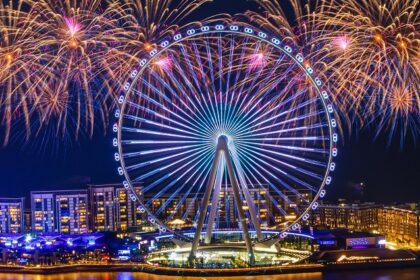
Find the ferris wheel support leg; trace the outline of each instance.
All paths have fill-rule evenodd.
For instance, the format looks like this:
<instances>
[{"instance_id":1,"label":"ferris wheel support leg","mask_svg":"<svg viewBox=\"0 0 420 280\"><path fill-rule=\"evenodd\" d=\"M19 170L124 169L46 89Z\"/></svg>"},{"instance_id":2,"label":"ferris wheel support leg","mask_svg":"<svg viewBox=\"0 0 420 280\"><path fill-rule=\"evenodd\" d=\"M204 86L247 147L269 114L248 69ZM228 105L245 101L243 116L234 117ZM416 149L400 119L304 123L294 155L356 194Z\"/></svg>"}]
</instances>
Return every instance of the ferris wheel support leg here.
<instances>
[{"instance_id":1,"label":"ferris wheel support leg","mask_svg":"<svg viewBox=\"0 0 420 280\"><path fill-rule=\"evenodd\" d=\"M211 194L215 181L219 163L223 151L217 148L216 153L211 169L210 174L202 202L198 221L190 253L188 261L189 261L190 265L194 260L196 256L196 253L201 236L201 232L203 227L204 222Z\"/></svg>"},{"instance_id":2,"label":"ferris wheel support leg","mask_svg":"<svg viewBox=\"0 0 420 280\"><path fill-rule=\"evenodd\" d=\"M205 240L205 244L210 244L211 242L213 227L217 210L218 209L217 204L219 202L219 198L222 181L223 173L225 166L225 161L223 156L222 155L219 161L218 168L218 170L216 176L213 195L212 200L210 212L207 225L206 232Z\"/></svg>"},{"instance_id":3,"label":"ferris wheel support leg","mask_svg":"<svg viewBox=\"0 0 420 280\"><path fill-rule=\"evenodd\" d=\"M227 143L224 148L226 161L229 177L231 181L234 197L237 207L239 217L241 224L246 245L249 259L249 262L252 266L255 262L255 258L249 233L248 229L248 225L245 218L244 212L242 206L242 201L240 196L240 192L238 182L235 175L231 157L228 150Z\"/></svg>"},{"instance_id":4,"label":"ferris wheel support leg","mask_svg":"<svg viewBox=\"0 0 420 280\"><path fill-rule=\"evenodd\" d=\"M262 231L261 230L261 226L258 218L256 209L255 204L247 186L242 167L241 166L240 162L237 157L236 152L232 153L231 158L233 161L236 167L237 173L238 179L239 177L239 182L242 186L242 190L248 207L249 207L249 212L252 224L253 224L254 228L256 231L257 238L259 241L263 239Z\"/></svg>"}]
</instances>

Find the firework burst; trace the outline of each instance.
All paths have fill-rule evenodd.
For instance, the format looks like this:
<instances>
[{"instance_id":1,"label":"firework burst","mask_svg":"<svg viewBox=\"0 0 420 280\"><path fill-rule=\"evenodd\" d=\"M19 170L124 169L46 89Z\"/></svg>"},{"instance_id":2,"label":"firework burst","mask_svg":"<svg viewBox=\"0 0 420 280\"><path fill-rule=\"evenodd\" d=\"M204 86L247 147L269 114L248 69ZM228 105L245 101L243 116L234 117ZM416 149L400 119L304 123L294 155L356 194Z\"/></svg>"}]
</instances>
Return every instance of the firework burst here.
<instances>
[{"instance_id":1,"label":"firework burst","mask_svg":"<svg viewBox=\"0 0 420 280\"><path fill-rule=\"evenodd\" d=\"M42 79L44 92L36 101L34 105L38 112L37 117L32 119L32 126L36 128L36 136L42 137L42 127L55 127L55 132L48 132L58 139L71 135L77 139L80 133L91 137L97 127L106 126L109 109L113 104L113 86L111 76L110 60L105 58L110 48L107 42L102 40L103 34L112 28L112 22L106 20L106 11L101 10L100 1L56 1L42 0L29 2L32 15L31 28L35 28L42 33L42 39L41 54L36 58L45 64L50 71L47 77L44 72L39 75Z\"/></svg>"},{"instance_id":2,"label":"firework burst","mask_svg":"<svg viewBox=\"0 0 420 280\"><path fill-rule=\"evenodd\" d=\"M315 31L323 30L321 36L312 36L314 45L322 46L316 51L316 56L326 63L329 80L334 87L341 103L348 107L345 111L354 112L361 124L371 124L373 120L382 119L378 133L384 132L394 136L401 129L403 137L411 128L414 135L418 134L419 127L411 122L397 119L399 117L406 119L419 119L419 113L420 75L418 64L418 57L420 50L420 25L419 2L415 0L393 1L376 0L370 1L344 1L332 0L317 8L316 26ZM398 102L401 98L405 100L409 94L411 102ZM391 120L392 126L387 122Z\"/></svg>"},{"instance_id":3,"label":"firework burst","mask_svg":"<svg viewBox=\"0 0 420 280\"><path fill-rule=\"evenodd\" d=\"M112 53L119 60L115 63L116 69L117 76L126 75L133 65L138 63L138 57L145 53L155 48L157 40L176 30L178 24L187 16L203 5L212 0L184 0L180 1L164 0L123 0L121 1L110 1L109 6L109 10L112 15L112 19L116 24L111 35L109 33L109 40L115 42L113 46Z\"/></svg>"},{"instance_id":4,"label":"firework burst","mask_svg":"<svg viewBox=\"0 0 420 280\"><path fill-rule=\"evenodd\" d=\"M30 12L26 12L28 8L23 1L10 1L7 5L0 3L0 70L0 119L3 133L2 134L4 144L8 143L12 130L12 124L15 122L23 122L26 128L25 139L29 137L31 131L30 124L32 115L36 113L34 106L42 92L42 82L44 77L50 74L48 67L39 59L41 55L43 42L45 38L40 29L32 25L36 16Z\"/></svg>"}]
</instances>

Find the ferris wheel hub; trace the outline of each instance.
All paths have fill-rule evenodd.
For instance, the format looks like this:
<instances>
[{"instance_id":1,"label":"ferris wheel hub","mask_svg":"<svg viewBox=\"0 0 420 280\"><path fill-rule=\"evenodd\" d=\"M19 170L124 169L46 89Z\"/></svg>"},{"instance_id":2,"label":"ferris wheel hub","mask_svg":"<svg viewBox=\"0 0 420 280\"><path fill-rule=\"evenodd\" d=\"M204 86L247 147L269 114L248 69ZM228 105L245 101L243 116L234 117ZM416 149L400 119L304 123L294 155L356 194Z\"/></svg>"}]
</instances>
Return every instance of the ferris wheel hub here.
<instances>
[{"instance_id":1,"label":"ferris wheel hub","mask_svg":"<svg viewBox=\"0 0 420 280\"><path fill-rule=\"evenodd\" d=\"M220 134L217 138L217 144L218 148L221 147L225 147L225 146L227 147L230 141L230 137L224 134Z\"/></svg>"}]
</instances>

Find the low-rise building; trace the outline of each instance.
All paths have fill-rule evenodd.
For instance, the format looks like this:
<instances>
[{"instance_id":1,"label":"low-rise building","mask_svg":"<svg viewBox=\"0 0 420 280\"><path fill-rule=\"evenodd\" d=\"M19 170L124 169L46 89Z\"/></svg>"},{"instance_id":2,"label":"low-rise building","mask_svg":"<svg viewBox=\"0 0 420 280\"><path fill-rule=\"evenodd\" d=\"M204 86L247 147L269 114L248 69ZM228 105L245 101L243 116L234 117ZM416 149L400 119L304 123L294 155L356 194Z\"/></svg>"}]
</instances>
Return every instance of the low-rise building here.
<instances>
[{"instance_id":1,"label":"low-rise building","mask_svg":"<svg viewBox=\"0 0 420 280\"><path fill-rule=\"evenodd\" d=\"M94 231L126 231L139 230L142 224L144 214L140 213L137 202L133 201L129 194L131 193L120 184L107 184L103 185L89 185L89 207L91 216L90 219ZM134 187L137 195L141 195L141 189L140 184Z\"/></svg>"},{"instance_id":2,"label":"low-rise building","mask_svg":"<svg viewBox=\"0 0 420 280\"><path fill-rule=\"evenodd\" d=\"M24 222L24 209L23 211L24 203L24 198L0 198L0 233L23 233L25 229Z\"/></svg>"},{"instance_id":3,"label":"low-rise building","mask_svg":"<svg viewBox=\"0 0 420 280\"><path fill-rule=\"evenodd\" d=\"M383 206L374 203L352 204L341 203L337 205L327 204L322 204L313 212L312 223L314 225L321 225L331 229L344 228L349 230L371 232L378 232L378 211Z\"/></svg>"},{"instance_id":4,"label":"low-rise building","mask_svg":"<svg viewBox=\"0 0 420 280\"><path fill-rule=\"evenodd\" d=\"M51 233L72 234L85 233L89 232L88 211L88 195L86 190L58 190L56 191L37 191L31 192L32 229L33 232L40 233Z\"/></svg>"},{"instance_id":5,"label":"low-rise building","mask_svg":"<svg viewBox=\"0 0 420 280\"><path fill-rule=\"evenodd\" d=\"M379 209L378 214L378 231L384 234L388 242L394 243L398 246L409 247L416 247L420 245L419 239L420 231L420 224L419 211L414 207L410 205L404 205L396 207L384 207Z\"/></svg>"}]
</instances>

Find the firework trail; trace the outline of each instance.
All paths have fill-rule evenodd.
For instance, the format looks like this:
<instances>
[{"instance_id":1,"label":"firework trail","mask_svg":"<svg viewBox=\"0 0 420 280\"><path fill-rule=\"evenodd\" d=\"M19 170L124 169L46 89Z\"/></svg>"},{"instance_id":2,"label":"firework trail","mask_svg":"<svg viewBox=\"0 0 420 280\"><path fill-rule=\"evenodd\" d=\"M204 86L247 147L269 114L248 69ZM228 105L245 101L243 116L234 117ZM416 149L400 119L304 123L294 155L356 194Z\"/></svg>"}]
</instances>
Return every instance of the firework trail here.
<instances>
[{"instance_id":1,"label":"firework trail","mask_svg":"<svg viewBox=\"0 0 420 280\"><path fill-rule=\"evenodd\" d=\"M119 60L114 63L115 68L114 72L116 76L122 77L126 76L129 70L138 62L139 57L155 48L158 40L171 33L178 28L178 24L186 17L206 3L213 0L184 0L180 1L166 0L122 0L109 2L109 10L113 21L116 23L107 40L115 42L111 54ZM124 78L121 82L125 82Z\"/></svg>"},{"instance_id":2,"label":"firework trail","mask_svg":"<svg viewBox=\"0 0 420 280\"><path fill-rule=\"evenodd\" d=\"M31 25L42 31L44 38L42 42L44 46L44 53L38 58L46 63L53 73L50 77L44 79L44 92L35 105L39 111L39 117L35 120L34 125L41 128L46 127L50 130L54 127L56 137L64 138L69 134L77 139L80 132L92 137L96 126L106 127L107 123L108 107L112 106L113 92L112 80L107 79L111 76L109 62L107 55L111 47L102 39L105 32L112 28L106 17L106 11L101 10L100 1L58 1L43 0L31 2L31 11L38 16Z\"/></svg>"},{"instance_id":3,"label":"firework trail","mask_svg":"<svg viewBox=\"0 0 420 280\"><path fill-rule=\"evenodd\" d=\"M172 1L151 0L147 1L101 1L97 0L69 1L42 0L38 1L24 0L16 3L10 1L9 5L0 5L0 23L2 33L0 54L1 116L1 123L4 128L4 144L8 142L13 133L19 140L23 134L27 140L32 136L46 142L45 138L56 139L70 138L77 139L81 135L90 137L99 129L106 130L109 114L115 106L120 87L125 81L128 69L135 63L139 52L151 51L157 38L173 30L177 22L209 0L181 1L178 5ZM23 119L26 133L22 133L21 125ZM15 132L10 133L13 126L19 127Z\"/></svg>"},{"instance_id":4,"label":"firework trail","mask_svg":"<svg viewBox=\"0 0 420 280\"><path fill-rule=\"evenodd\" d=\"M389 134L389 141L397 135L396 131L401 131L400 143L403 143L402 139L409 134L416 138L420 134L419 117L420 73L418 63L420 48L420 17L418 0L388 1L381 0L363 1L346 1L332 0L324 2L322 6L317 8L315 32L321 32L321 36L312 36L314 45L321 46L315 55L325 62L328 68L327 72L336 93L347 107L348 112L354 111L362 126L377 129L376 134ZM370 124L379 123L376 127ZM398 102L401 98L406 101Z\"/></svg>"},{"instance_id":5,"label":"firework trail","mask_svg":"<svg viewBox=\"0 0 420 280\"><path fill-rule=\"evenodd\" d=\"M251 23L270 31L282 38L283 44L289 44L298 48L301 53L305 55L305 65L310 66L316 70L319 77L324 81L328 82L327 84L336 109L337 119L340 123L339 128L340 133L343 135L346 127L349 133L351 129L351 122L349 116L350 113L347 107L348 100L344 101L340 95L335 94L335 89L327 71L329 67L321 58L318 53L319 49L321 48L319 44L313 44L315 38L322 35L324 31L316 29L317 22L316 20L317 16L316 9L320 10L324 9L323 1L313 1L309 2L296 0L281 1L259 0L253 0L262 7L264 13L258 12L247 12L246 16ZM306 85L310 81L305 81Z\"/></svg>"},{"instance_id":6,"label":"firework trail","mask_svg":"<svg viewBox=\"0 0 420 280\"><path fill-rule=\"evenodd\" d=\"M23 1L11 1L6 5L0 2L0 109L0 119L2 130L2 135L4 144L8 143L12 129L12 123L17 122L23 122L23 127L27 127L23 137L28 138L30 134L31 130L30 124L32 115L37 113L33 107L43 90L42 87L43 78L50 75L49 69L42 62L39 58L42 53L44 36L39 28L33 26L33 21L37 17L30 12L25 12L26 8Z\"/></svg>"}]
</instances>

